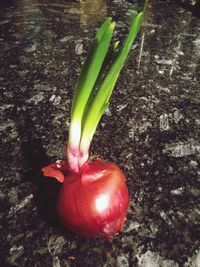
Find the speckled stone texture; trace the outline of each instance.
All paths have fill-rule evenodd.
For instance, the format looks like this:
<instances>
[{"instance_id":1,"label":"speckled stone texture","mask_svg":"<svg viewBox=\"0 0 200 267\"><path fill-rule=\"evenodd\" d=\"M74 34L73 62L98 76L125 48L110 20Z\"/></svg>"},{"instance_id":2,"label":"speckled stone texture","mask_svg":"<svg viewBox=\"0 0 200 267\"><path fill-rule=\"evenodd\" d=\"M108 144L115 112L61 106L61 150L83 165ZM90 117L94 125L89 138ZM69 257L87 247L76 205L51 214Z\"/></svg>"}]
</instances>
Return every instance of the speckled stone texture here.
<instances>
[{"instance_id":1,"label":"speckled stone texture","mask_svg":"<svg viewBox=\"0 0 200 267\"><path fill-rule=\"evenodd\" d=\"M112 97L110 106L100 123L92 144L91 153L99 155L118 164L126 174L131 198L131 202L126 223L122 233L115 238L111 244L101 239L88 239L73 234L62 228L56 218L55 205L60 185L53 180L43 177L40 171L41 167L65 156L65 145L68 133L71 98L80 69L96 30L105 17L112 16L117 22L117 33L115 38L124 39L127 29L127 18L135 7L136 1L122 1L91 0L79 1L43 0L5 1L0 2L0 88L1 105L0 110L1 165L0 202L0 266L41 267L51 266L56 267L80 266L85 267L127 267L200 267L200 261L200 81L200 34L199 1L149 1L148 7L143 25L118 82Z\"/></svg>"}]
</instances>

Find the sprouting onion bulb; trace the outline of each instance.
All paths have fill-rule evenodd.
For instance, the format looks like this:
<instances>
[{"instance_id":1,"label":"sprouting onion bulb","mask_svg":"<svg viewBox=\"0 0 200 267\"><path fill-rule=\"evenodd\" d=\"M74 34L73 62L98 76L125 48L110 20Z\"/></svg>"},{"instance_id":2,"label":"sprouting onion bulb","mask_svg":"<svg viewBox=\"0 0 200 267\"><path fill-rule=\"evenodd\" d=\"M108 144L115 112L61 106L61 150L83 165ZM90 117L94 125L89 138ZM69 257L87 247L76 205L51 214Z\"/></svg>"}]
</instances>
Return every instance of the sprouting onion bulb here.
<instances>
[{"instance_id":1,"label":"sprouting onion bulb","mask_svg":"<svg viewBox=\"0 0 200 267\"><path fill-rule=\"evenodd\" d=\"M90 52L82 69L76 87L72 103L70 129L66 152L66 160L48 165L42 169L45 176L54 177L62 184L58 198L57 207L58 215L64 226L73 232L82 235L90 237L104 237L111 241L114 236L119 233L123 226L126 216L129 204L129 195L125 176L116 164L97 160L92 162L89 158L89 150L91 142L97 126L102 116L109 104L109 100L121 70L123 66L138 32L143 16L147 1L145 1L143 9L136 14L131 24L129 33L120 48L119 42L111 42L112 37L115 27L115 22L110 18L106 19L98 31L92 45Z\"/></svg>"}]
</instances>

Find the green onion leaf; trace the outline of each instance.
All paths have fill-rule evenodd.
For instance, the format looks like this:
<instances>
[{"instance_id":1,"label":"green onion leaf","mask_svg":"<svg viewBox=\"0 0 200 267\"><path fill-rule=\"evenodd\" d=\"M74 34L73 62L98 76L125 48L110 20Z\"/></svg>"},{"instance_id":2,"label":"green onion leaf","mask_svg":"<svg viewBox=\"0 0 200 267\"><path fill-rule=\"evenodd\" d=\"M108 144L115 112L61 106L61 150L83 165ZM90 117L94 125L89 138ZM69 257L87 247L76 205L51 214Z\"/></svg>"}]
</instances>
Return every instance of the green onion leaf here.
<instances>
[{"instance_id":1,"label":"green onion leaf","mask_svg":"<svg viewBox=\"0 0 200 267\"><path fill-rule=\"evenodd\" d=\"M128 55L132 45L138 33L147 4L147 0L145 0L142 10L137 13L132 20L130 30L120 49L118 49L119 42L114 42L111 46L110 43L115 26L115 22L111 22L111 18L106 19L97 33L94 41L93 41L91 50L81 71L76 87L72 103L71 118L67 151L67 161L69 166L73 171L78 172L83 165L88 160L89 152L89 147L97 126L101 118L109 104L109 100L122 68Z\"/></svg>"},{"instance_id":2,"label":"green onion leaf","mask_svg":"<svg viewBox=\"0 0 200 267\"><path fill-rule=\"evenodd\" d=\"M77 169L79 150L79 146L81 135L81 123L83 114L89 98L92 93L93 88L107 53L115 26L115 22L111 22L111 18L108 18L103 24L97 33L94 41L93 41L91 50L82 69L80 76L77 83L74 96L72 103L71 120L69 134L68 146L67 153L68 163L70 166L73 165L72 169Z\"/></svg>"},{"instance_id":3,"label":"green onion leaf","mask_svg":"<svg viewBox=\"0 0 200 267\"><path fill-rule=\"evenodd\" d=\"M100 87L97 93L93 99L89 109L86 115L84 126L82 133L81 139L80 150L84 155L89 150L89 146L99 121L104 112L106 107L108 106L109 100L117 80L121 70L124 64L133 43L137 35L142 18L144 12L140 12L134 19L131 26L130 31L123 44L121 48L114 59L109 70ZM82 161L78 164L82 165Z\"/></svg>"}]
</instances>

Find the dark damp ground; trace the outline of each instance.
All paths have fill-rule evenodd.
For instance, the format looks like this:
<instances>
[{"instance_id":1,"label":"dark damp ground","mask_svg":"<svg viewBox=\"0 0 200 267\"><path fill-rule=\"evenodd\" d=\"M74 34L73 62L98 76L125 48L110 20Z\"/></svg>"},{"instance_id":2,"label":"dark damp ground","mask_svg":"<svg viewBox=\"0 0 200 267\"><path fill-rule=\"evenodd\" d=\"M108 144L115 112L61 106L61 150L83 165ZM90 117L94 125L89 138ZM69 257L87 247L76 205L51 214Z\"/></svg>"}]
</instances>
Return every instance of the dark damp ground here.
<instances>
[{"instance_id":1,"label":"dark damp ground","mask_svg":"<svg viewBox=\"0 0 200 267\"><path fill-rule=\"evenodd\" d=\"M79 73L81 64L85 58L95 31L106 17L111 16L117 21L117 31L116 38L123 39L127 30L127 17L135 7L136 1L121 1L91 0L83 1L20 0L16 1L0 1L0 57L2 61L0 67L0 97L1 101L0 132L1 141L0 226L0 266L41 267L45 266L62 267L76 266L87 267L131 266L146 267L199 267L200 261L200 105L200 34L199 1L150 1L140 33L135 43L112 96L110 106L100 123L92 144L91 152L119 164L126 174L131 200L127 221L122 233L114 239L112 245L104 240L84 238L71 233L61 227L55 216L55 202L59 187L56 182L43 177L40 172L42 166L64 157L66 140L69 124L69 117L72 92Z\"/></svg>"}]
</instances>

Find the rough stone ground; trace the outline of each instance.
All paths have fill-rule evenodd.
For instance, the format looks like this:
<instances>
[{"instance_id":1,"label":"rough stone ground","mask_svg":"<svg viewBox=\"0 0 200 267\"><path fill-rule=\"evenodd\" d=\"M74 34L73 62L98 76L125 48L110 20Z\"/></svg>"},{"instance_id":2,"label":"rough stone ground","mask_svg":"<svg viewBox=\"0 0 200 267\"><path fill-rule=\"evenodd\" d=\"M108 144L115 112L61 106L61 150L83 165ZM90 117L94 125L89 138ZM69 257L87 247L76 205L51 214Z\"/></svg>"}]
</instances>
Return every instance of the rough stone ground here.
<instances>
[{"instance_id":1,"label":"rough stone ground","mask_svg":"<svg viewBox=\"0 0 200 267\"><path fill-rule=\"evenodd\" d=\"M131 200L127 221L122 233L110 244L104 240L84 238L73 234L62 228L56 218L54 208L59 186L55 181L43 177L40 172L42 166L64 157L66 136L68 132L71 97L81 64L84 60L95 31L105 17L110 16L116 18L118 32L116 38L123 39L127 28L125 23L127 16L134 8L135 1L107 1L103 0L79 2L59 0L53 1L0 1L0 57L2 61L0 69L1 104L0 111L1 164L0 203L0 266L41 267L45 266L62 267L74 266L93 267L125 266L148 267L200 267L200 261L200 113L200 22L198 4L190 6L190 1L150 1L142 29L117 84L109 107L101 122L93 141L91 152L119 164L126 174Z\"/></svg>"}]
</instances>

